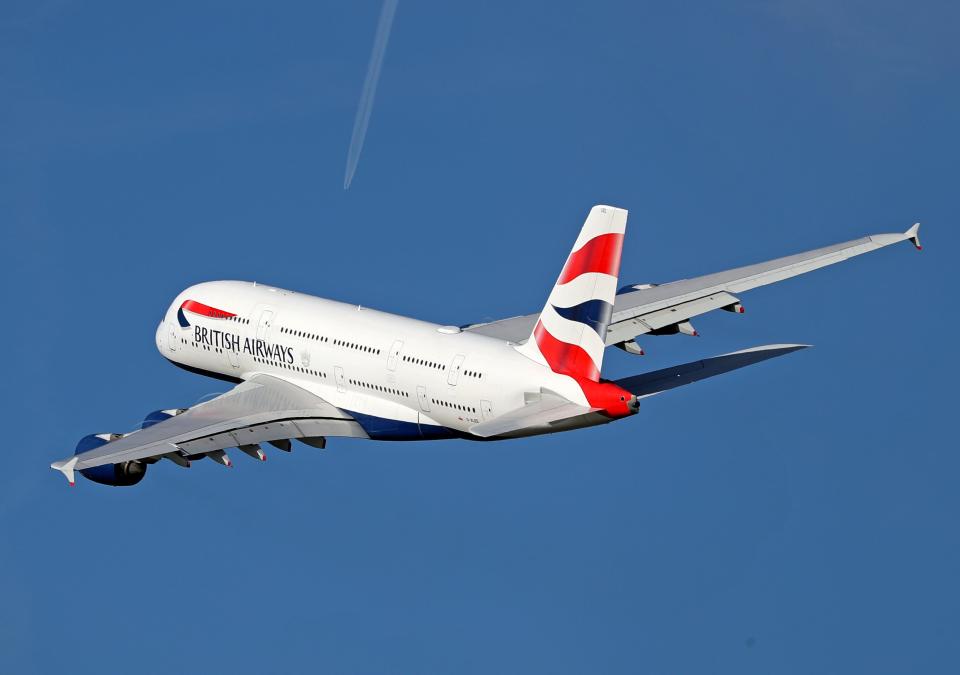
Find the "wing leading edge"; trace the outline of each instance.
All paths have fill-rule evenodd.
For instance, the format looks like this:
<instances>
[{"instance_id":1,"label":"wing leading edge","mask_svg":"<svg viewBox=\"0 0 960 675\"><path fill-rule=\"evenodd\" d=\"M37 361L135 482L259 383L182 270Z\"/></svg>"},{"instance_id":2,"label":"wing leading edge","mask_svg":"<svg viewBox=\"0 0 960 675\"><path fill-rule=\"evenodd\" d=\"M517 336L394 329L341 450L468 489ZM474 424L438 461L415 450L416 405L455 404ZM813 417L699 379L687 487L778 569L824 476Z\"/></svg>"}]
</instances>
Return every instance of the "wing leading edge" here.
<instances>
[{"instance_id":1,"label":"wing leading edge","mask_svg":"<svg viewBox=\"0 0 960 675\"><path fill-rule=\"evenodd\" d=\"M353 418L321 398L285 380L267 375L257 375L228 392L179 414L90 450L51 464L51 468L61 471L72 484L74 472L109 464L169 456L174 461L193 455L216 453L230 447L250 448L261 442L281 441L292 438L312 439L329 436L368 437Z\"/></svg>"}]
</instances>

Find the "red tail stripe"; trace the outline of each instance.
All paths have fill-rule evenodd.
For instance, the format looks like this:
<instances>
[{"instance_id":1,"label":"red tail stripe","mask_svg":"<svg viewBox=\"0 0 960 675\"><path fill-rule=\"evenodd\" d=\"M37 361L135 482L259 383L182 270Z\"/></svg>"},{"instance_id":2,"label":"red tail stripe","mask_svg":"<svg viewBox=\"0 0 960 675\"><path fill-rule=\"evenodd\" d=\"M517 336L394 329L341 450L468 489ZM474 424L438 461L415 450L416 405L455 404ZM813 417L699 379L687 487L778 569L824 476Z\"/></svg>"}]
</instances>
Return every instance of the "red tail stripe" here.
<instances>
[{"instance_id":1,"label":"red tail stripe","mask_svg":"<svg viewBox=\"0 0 960 675\"><path fill-rule=\"evenodd\" d=\"M578 379L578 383L591 407L602 409L608 415L614 418L625 417L636 411L631 409L630 402L633 397L631 393L611 382L595 382Z\"/></svg>"},{"instance_id":2,"label":"red tail stripe","mask_svg":"<svg viewBox=\"0 0 960 675\"><path fill-rule=\"evenodd\" d=\"M534 337L539 348L551 369L556 372L590 380L595 382L599 381L599 371L593 360L587 352L579 346L561 341L556 338L543 326L542 322L538 322L534 332Z\"/></svg>"},{"instance_id":3,"label":"red tail stripe","mask_svg":"<svg viewBox=\"0 0 960 675\"><path fill-rule=\"evenodd\" d=\"M579 249L571 254L556 285L564 284L583 274L593 272L607 274L613 276L618 276L624 234L620 233L611 233L597 236L590 240Z\"/></svg>"},{"instance_id":4,"label":"red tail stripe","mask_svg":"<svg viewBox=\"0 0 960 675\"><path fill-rule=\"evenodd\" d=\"M236 315L192 300L187 300L182 304L181 308L194 313L213 318L226 318L235 316Z\"/></svg>"}]
</instances>

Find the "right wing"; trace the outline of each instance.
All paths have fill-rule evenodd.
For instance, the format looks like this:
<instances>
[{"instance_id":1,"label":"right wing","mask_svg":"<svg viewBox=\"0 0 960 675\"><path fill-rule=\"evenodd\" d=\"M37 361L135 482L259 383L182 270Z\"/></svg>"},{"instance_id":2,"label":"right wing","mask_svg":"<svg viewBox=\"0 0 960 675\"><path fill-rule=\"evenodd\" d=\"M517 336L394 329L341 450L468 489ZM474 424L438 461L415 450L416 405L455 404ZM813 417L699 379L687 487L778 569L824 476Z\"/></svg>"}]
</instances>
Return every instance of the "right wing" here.
<instances>
[{"instance_id":1,"label":"right wing","mask_svg":"<svg viewBox=\"0 0 960 675\"><path fill-rule=\"evenodd\" d=\"M738 299L734 294L803 274L893 244L910 240L919 250L918 223L903 233L874 235L794 255L703 276L657 285L625 287L617 294L605 341L606 345L623 345L639 335L660 331L669 332L693 317L717 309L741 310ZM466 330L513 342L521 342L531 334L538 315L532 314L486 323L467 326Z\"/></svg>"},{"instance_id":2,"label":"right wing","mask_svg":"<svg viewBox=\"0 0 960 675\"><path fill-rule=\"evenodd\" d=\"M135 460L155 461L160 458L167 458L187 467L189 458L208 455L223 458L222 454L215 454L229 447L254 448L261 442L280 442L295 438L310 441L328 436L368 437L360 425L344 412L303 388L279 378L263 374L252 377L228 392L169 418L52 464L52 468L60 470L72 484L74 471Z\"/></svg>"}]
</instances>

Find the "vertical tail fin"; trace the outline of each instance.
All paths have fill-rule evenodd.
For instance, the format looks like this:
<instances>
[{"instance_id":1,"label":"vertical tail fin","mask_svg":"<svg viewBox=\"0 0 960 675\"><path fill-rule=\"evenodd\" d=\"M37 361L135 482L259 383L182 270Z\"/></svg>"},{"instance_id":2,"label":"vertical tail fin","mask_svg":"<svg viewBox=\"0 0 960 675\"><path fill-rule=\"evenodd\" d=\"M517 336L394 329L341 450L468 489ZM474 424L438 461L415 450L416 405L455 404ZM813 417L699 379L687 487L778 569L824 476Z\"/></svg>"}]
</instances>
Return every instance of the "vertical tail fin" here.
<instances>
[{"instance_id":1,"label":"vertical tail fin","mask_svg":"<svg viewBox=\"0 0 960 675\"><path fill-rule=\"evenodd\" d=\"M628 211L610 206L599 205L592 208L529 339L517 348L521 353L559 373L599 382L607 330L616 293L622 246Z\"/></svg>"}]
</instances>

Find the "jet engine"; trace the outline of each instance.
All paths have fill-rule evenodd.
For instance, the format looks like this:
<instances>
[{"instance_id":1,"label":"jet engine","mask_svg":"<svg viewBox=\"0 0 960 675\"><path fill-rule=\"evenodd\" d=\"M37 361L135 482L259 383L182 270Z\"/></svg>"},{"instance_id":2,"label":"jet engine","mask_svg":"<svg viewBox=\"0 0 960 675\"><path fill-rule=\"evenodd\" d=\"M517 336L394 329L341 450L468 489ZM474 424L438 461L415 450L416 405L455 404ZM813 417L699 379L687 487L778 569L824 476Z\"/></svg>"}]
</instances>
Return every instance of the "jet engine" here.
<instances>
[{"instance_id":1,"label":"jet engine","mask_svg":"<svg viewBox=\"0 0 960 675\"><path fill-rule=\"evenodd\" d=\"M79 473L89 480L101 484L112 486L131 486L140 482L145 476L147 465L138 461L128 461L116 464L110 464L79 470ZM79 441L76 447L75 455L104 445L122 436L118 434L97 434L86 436Z\"/></svg>"},{"instance_id":2,"label":"jet engine","mask_svg":"<svg viewBox=\"0 0 960 675\"><path fill-rule=\"evenodd\" d=\"M141 424L141 429L145 429L158 423L182 413L186 411L186 409L170 409L168 410L159 410L149 413L145 418Z\"/></svg>"}]
</instances>

